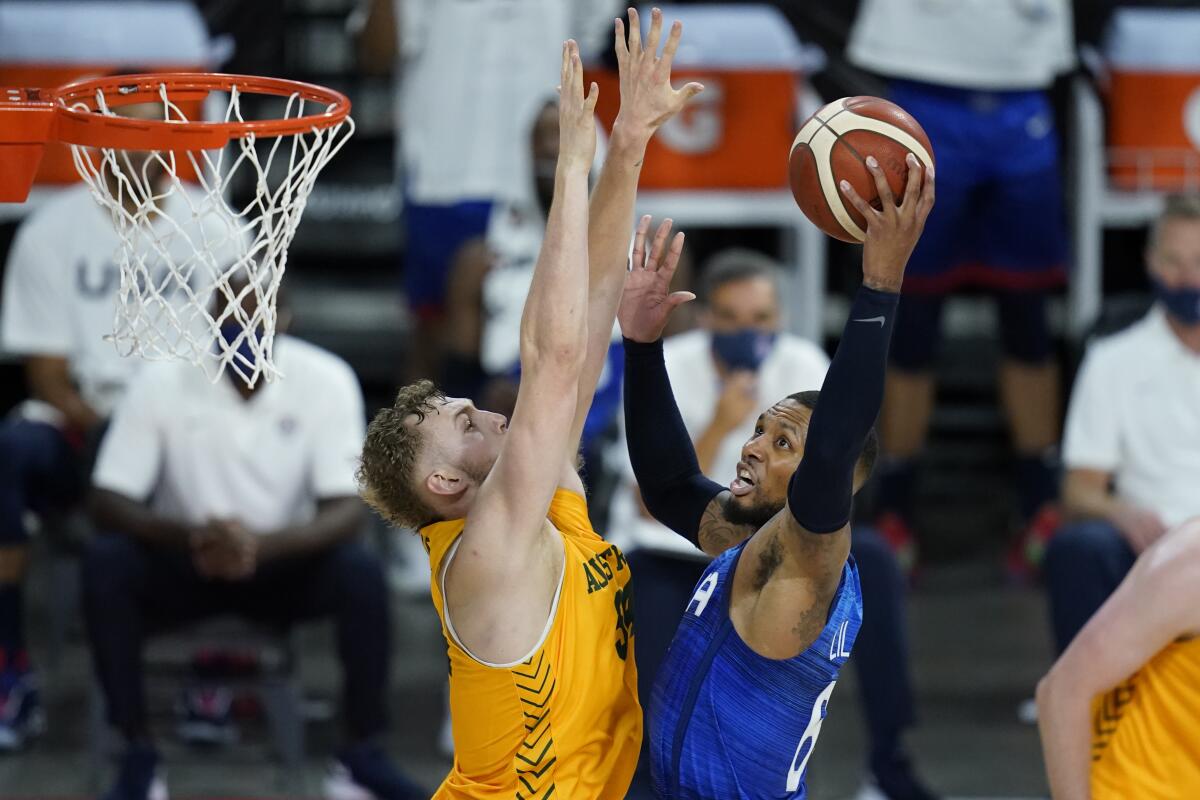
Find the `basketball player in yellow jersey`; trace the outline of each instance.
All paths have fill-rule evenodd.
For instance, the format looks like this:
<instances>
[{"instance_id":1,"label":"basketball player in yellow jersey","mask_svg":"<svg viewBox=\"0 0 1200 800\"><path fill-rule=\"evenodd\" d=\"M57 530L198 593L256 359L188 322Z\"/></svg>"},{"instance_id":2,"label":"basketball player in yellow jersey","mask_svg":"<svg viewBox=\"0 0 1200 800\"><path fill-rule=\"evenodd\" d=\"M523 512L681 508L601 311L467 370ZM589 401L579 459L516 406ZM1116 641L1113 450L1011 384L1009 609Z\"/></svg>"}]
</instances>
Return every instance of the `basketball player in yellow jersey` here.
<instances>
[{"instance_id":1,"label":"basketball player in yellow jersey","mask_svg":"<svg viewBox=\"0 0 1200 800\"><path fill-rule=\"evenodd\" d=\"M1037 688L1037 699L1043 747L1053 796L1058 800L1193 800L1200 797L1200 518L1193 518L1168 533L1141 555L1124 581L1082 630Z\"/></svg>"},{"instance_id":2,"label":"basketball player in yellow jersey","mask_svg":"<svg viewBox=\"0 0 1200 800\"><path fill-rule=\"evenodd\" d=\"M364 498L391 523L417 528L430 555L432 596L447 640L455 763L435 798L558 798L580 800L624 798L633 773L642 737L636 682L629 571L622 554L591 530L576 461L582 427L604 363L625 278L638 175L649 137L702 87L671 88L670 65L681 35L678 22L672 27L661 58L655 58L662 31L661 11L655 10L644 50L636 11L629 10L629 43L619 20L614 24L622 104L613 129L607 158L588 210L587 178L595 147L595 83L585 95L576 43L564 44L559 104L560 140L553 201L521 324L521 382L511 422L464 399L443 397L427 380L401 389L394 405L379 412L366 433L359 475ZM653 244L660 251L668 246L664 224Z\"/></svg>"}]
</instances>

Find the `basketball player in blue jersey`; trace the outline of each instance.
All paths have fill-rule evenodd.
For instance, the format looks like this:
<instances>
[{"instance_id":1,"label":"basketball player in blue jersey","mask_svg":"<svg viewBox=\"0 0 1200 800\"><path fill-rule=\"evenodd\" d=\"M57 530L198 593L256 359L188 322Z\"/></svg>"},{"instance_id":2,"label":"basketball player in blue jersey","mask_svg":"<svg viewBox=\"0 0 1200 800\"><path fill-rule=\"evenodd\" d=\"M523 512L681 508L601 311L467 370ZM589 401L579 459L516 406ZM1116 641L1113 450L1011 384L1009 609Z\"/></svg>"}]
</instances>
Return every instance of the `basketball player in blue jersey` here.
<instances>
[{"instance_id":1,"label":"basketball player in blue jersey","mask_svg":"<svg viewBox=\"0 0 1200 800\"><path fill-rule=\"evenodd\" d=\"M880 196L881 211L870 206L843 181L840 189L868 221L863 258L863 281L821 391L792 394L762 413L728 487L704 478L674 400L663 359L661 333L672 310L693 296L667 289L683 243L683 234L656 237L648 260L642 258L644 233L635 243L633 265L619 311L626 356L625 410L630 457L646 506L655 517L714 557L687 605L650 699L649 736L654 790L659 797L683 800L719 800L806 797L805 774L841 668L848 658L863 616L857 569L849 554L851 497L868 477L877 448L873 425L880 408L889 342L905 268L934 201L934 174L909 155L905 194L898 205L873 157L866 160Z\"/></svg>"}]
</instances>

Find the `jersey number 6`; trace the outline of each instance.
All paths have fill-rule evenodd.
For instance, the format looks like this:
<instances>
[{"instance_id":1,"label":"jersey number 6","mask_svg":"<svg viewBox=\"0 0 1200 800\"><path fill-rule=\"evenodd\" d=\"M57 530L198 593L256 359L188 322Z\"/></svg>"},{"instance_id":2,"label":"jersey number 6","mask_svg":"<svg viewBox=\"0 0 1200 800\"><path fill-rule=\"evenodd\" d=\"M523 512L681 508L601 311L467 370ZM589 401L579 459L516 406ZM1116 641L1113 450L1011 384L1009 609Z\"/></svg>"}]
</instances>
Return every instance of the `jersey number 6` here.
<instances>
[{"instance_id":1,"label":"jersey number 6","mask_svg":"<svg viewBox=\"0 0 1200 800\"><path fill-rule=\"evenodd\" d=\"M836 685L836 680L827 685L814 702L809 722L800 740L788 772L787 781L787 792L793 792L798 789L813 751L825 717L829 700Z\"/></svg>"}]
</instances>

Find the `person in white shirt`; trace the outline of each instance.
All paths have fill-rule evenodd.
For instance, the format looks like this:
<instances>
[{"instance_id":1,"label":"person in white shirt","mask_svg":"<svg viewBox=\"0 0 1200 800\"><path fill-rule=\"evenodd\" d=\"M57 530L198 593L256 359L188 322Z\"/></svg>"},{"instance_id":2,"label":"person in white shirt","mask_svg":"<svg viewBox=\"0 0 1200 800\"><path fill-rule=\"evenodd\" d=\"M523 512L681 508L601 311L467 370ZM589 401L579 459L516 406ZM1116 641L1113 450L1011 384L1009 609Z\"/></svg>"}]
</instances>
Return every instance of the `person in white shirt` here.
<instances>
[{"instance_id":1,"label":"person in white shirt","mask_svg":"<svg viewBox=\"0 0 1200 800\"><path fill-rule=\"evenodd\" d=\"M1141 553L1171 528L1200 512L1200 321L1200 194L1169 196L1163 212L1152 227L1146 255L1148 271L1158 301L1144 318L1126 330L1091 344L1075 383L1066 422L1062 454L1066 471L1063 489L1064 512L1072 519L1049 543L1045 559L1045 572L1056 645L1060 653L1121 582Z\"/></svg>"},{"instance_id":2,"label":"person in white shirt","mask_svg":"<svg viewBox=\"0 0 1200 800\"><path fill-rule=\"evenodd\" d=\"M84 608L88 636L110 721L128 743L109 800L143 800L163 790L147 725L141 656L144 638L152 632L217 614L235 614L281 626L316 617L333 617L337 627L348 738L325 790L330 797L355 786L381 800L426 797L397 771L376 741L385 726L390 638L388 595L382 568L360 539L366 515L353 479L365 426L362 396L354 373L342 359L294 337L277 336L274 356L284 377L251 389L229 369L215 384L190 364L149 364L141 370L118 406L98 456L90 506L100 532L88 546L83 565ZM242 355L253 361L254 353L243 344Z\"/></svg>"},{"instance_id":3,"label":"person in white shirt","mask_svg":"<svg viewBox=\"0 0 1200 800\"><path fill-rule=\"evenodd\" d=\"M999 313L1002 354L998 372L999 392L1016 457L1013 477L1021 536L1014 539L1007 566L1014 578L1026 577L1057 522L1057 444L1059 439L1060 375L1046 312L1047 293L1065 285L1068 237L1055 120L1046 90L1075 63L1072 8L1068 0L862 0L846 53L852 63L889 79L888 97L915 117L930 138L940 175L937 204L907 267L902 304L893 334L880 433L886 459L880 464L877 525L907 559L912 556L914 466L925 443L934 404L934 371L945 297L970 286L993 295Z\"/></svg>"},{"instance_id":4,"label":"person in white shirt","mask_svg":"<svg viewBox=\"0 0 1200 800\"><path fill-rule=\"evenodd\" d=\"M375 72L397 71L396 129L398 138L397 160L404 186L405 247L403 277L406 299L417 324L417 338L425 344L413 353L412 377L438 377L448 275L455 254L463 243L486 232L492 203L530 202L525 176L531 171L526 141L527 122L553 88L562 40L578 39L585 59L605 41L621 4L606 0L367 0L361 39L364 67Z\"/></svg>"},{"instance_id":5,"label":"person in white shirt","mask_svg":"<svg viewBox=\"0 0 1200 800\"><path fill-rule=\"evenodd\" d=\"M708 475L735 475L743 444L752 437L757 412L782 396L820 387L830 362L823 348L782 330L779 284L781 267L766 255L747 249L729 249L713 255L705 265L698 290L703 307L699 329L666 338L663 355L681 416L693 440L700 469ZM875 786L903 785L912 797L933 797L914 793L922 788L902 747L902 733L914 720L912 689L909 678L904 601L906 587L892 552L875 531L865 527L856 530L852 545L867 609L855 648L870 741L868 769ZM710 558L688 541L654 520L642 505L622 434L609 455L621 471L621 482L611 503L607 537L626 553L638 602L638 677L640 697L647 701L684 607ZM629 798L651 797L648 759L644 760Z\"/></svg>"},{"instance_id":6,"label":"person in white shirt","mask_svg":"<svg viewBox=\"0 0 1200 800\"><path fill-rule=\"evenodd\" d=\"M108 211L96 201L84 183L66 188L29 215L20 226L8 254L0 319L0 349L23 358L30 397L0 424L0 751L17 748L41 727L37 683L30 667L21 625L21 592L28 556L27 511L34 511L45 520L63 515L79 504L85 491L91 459L105 422L142 360L121 356L106 335L112 333L120 278L117 262L121 240ZM161 201L166 212L189 228L189 237L174 237L169 252L180 261L186 240L220 242L215 253L217 263L233 262L241 244L222 235L221 222L214 214L192 219L189 204L199 205L194 188L178 188ZM123 110L131 114L153 114L154 104L140 104ZM124 195L128 211L137 208L136 192L130 188ZM186 293L176 291L174 299L183 299ZM175 285L157 278L159 285Z\"/></svg>"}]
</instances>

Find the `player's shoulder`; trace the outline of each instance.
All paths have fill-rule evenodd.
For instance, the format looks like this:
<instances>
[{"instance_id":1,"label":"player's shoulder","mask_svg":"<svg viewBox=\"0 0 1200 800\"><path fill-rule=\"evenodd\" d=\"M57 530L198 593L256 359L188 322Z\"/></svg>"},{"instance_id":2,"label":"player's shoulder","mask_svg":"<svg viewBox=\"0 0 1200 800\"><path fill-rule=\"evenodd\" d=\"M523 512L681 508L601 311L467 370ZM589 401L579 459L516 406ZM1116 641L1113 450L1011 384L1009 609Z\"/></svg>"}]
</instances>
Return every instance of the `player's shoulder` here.
<instances>
[{"instance_id":1,"label":"player's shoulder","mask_svg":"<svg viewBox=\"0 0 1200 800\"><path fill-rule=\"evenodd\" d=\"M353 387L358 391L358 380L352 367L341 357L334 353L308 341L286 334L277 335L275 346L277 363L285 376L282 380L296 379L304 381L306 385L323 386L335 385L341 388Z\"/></svg>"},{"instance_id":2,"label":"player's shoulder","mask_svg":"<svg viewBox=\"0 0 1200 800\"><path fill-rule=\"evenodd\" d=\"M1141 362L1148 355L1156 351L1163 342L1168 340L1170 332L1162 311L1157 307L1153 307L1142 318L1120 330L1095 339L1088 345L1087 358L1092 363L1113 367L1121 367Z\"/></svg>"}]
</instances>

